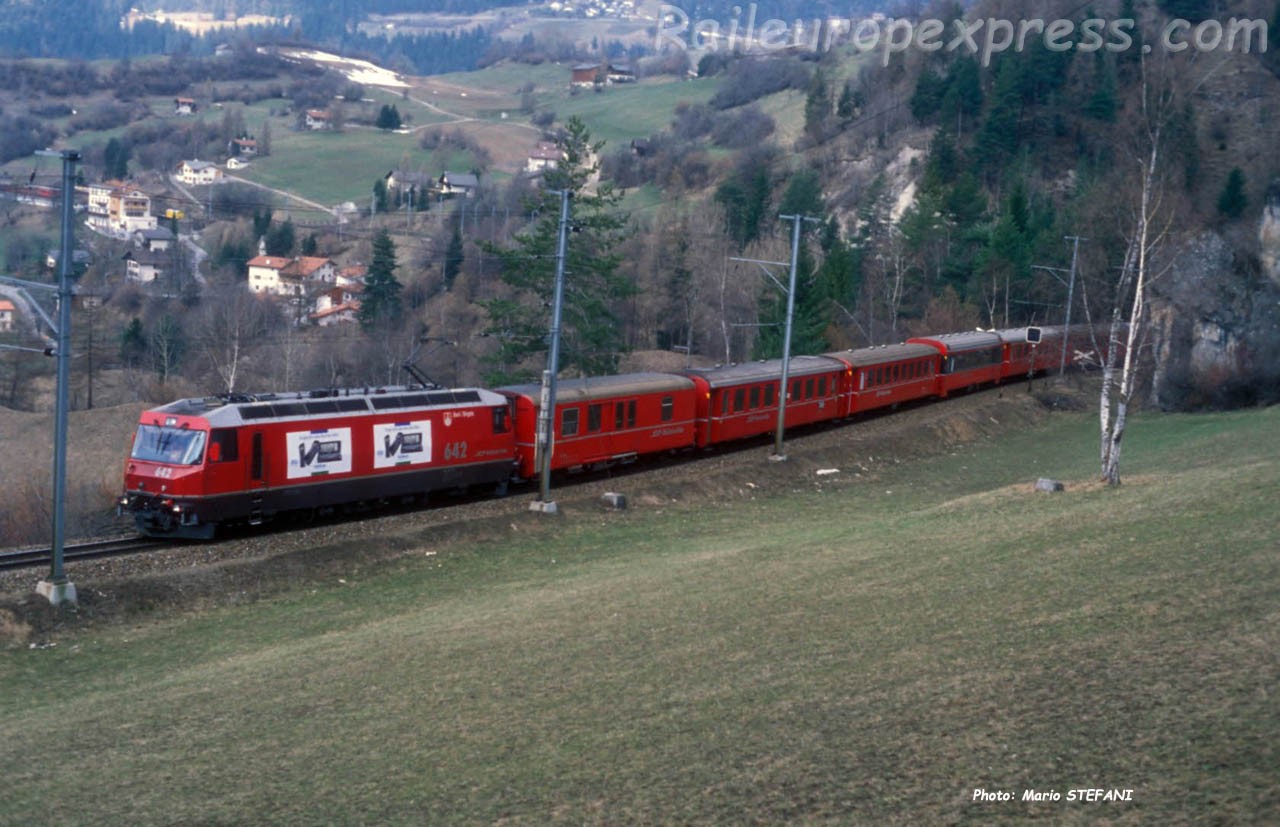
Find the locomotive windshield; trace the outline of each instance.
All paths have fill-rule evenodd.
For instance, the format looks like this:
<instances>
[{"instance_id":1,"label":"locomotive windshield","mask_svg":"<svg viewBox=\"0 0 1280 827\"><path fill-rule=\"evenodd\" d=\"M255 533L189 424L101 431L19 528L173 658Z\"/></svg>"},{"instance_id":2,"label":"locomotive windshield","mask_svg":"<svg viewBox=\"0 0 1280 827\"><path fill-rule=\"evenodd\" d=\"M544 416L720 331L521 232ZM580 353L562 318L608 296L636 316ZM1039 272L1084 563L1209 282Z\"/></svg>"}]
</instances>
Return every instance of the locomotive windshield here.
<instances>
[{"instance_id":1,"label":"locomotive windshield","mask_svg":"<svg viewBox=\"0 0 1280 827\"><path fill-rule=\"evenodd\" d=\"M205 443L205 432L149 425L140 425L137 431L130 457L136 460L181 465L194 465L200 463Z\"/></svg>"}]
</instances>

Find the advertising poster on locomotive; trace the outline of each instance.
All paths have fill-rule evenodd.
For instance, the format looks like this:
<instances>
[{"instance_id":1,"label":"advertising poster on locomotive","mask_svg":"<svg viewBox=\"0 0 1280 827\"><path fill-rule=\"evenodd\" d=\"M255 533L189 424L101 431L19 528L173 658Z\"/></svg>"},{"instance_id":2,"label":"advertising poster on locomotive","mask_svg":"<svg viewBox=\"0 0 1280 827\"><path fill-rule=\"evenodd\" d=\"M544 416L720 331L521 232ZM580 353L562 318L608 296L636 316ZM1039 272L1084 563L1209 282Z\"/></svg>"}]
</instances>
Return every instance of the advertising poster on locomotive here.
<instances>
[{"instance_id":1,"label":"advertising poster on locomotive","mask_svg":"<svg viewBox=\"0 0 1280 827\"><path fill-rule=\"evenodd\" d=\"M289 459L287 474L289 479L294 479L351 472L352 468L352 441L350 428L332 428L288 433L286 442Z\"/></svg>"},{"instance_id":2,"label":"advertising poster on locomotive","mask_svg":"<svg viewBox=\"0 0 1280 827\"><path fill-rule=\"evenodd\" d=\"M429 463L432 457L431 422L427 420L398 423L381 423L373 426L374 450L374 467L379 469L399 466Z\"/></svg>"}]
</instances>

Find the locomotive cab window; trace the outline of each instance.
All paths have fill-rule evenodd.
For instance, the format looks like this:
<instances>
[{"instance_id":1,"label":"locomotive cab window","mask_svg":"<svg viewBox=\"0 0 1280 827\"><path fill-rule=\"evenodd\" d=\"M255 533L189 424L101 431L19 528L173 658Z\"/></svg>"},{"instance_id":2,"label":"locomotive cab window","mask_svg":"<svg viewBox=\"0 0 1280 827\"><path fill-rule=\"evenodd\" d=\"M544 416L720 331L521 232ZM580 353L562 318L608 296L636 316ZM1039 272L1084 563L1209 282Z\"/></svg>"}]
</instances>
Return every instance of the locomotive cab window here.
<instances>
[{"instance_id":1,"label":"locomotive cab window","mask_svg":"<svg viewBox=\"0 0 1280 827\"><path fill-rule=\"evenodd\" d=\"M661 403L661 418L664 422L673 420L674 414L674 397L667 396L662 398Z\"/></svg>"},{"instance_id":2,"label":"locomotive cab window","mask_svg":"<svg viewBox=\"0 0 1280 827\"><path fill-rule=\"evenodd\" d=\"M131 458L136 460L179 465L198 465L203 457L206 434L202 431L150 425L139 425L131 452Z\"/></svg>"},{"instance_id":3,"label":"locomotive cab window","mask_svg":"<svg viewBox=\"0 0 1280 827\"><path fill-rule=\"evenodd\" d=\"M504 405L492 409L493 417L493 433L498 434L507 433L510 428L510 412L508 407Z\"/></svg>"},{"instance_id":4,"label":"locomotive cab window","mask_svg":"<svg viewBox=\"0 0 1280 827\"><path fill-rule=\"evenodd\" d=\"M577 435L579 424L579 411L577 408L563 409L562 418L561 436L568 437Z\"/></svg>"},{"instance_id":5,"label":"locomotive cab window","mask_svg":"<svg viewBox=\"0 0 1280 827\"><path fill-rule=\"evenodd\" d=\"M210 462L217 463L234 462L238 460L238 434L236 429L215 429L210 432L210 442L208 454Z\"/></svg>"}]
</instances>

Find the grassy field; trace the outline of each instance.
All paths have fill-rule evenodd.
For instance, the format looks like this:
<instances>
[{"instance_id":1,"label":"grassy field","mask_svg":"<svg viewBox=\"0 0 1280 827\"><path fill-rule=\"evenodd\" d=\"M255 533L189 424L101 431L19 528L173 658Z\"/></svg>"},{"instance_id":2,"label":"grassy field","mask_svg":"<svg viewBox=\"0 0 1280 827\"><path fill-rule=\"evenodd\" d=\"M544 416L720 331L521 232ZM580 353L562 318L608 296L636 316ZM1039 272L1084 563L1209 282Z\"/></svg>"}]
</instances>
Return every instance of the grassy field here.
<instances>
[{"instance_id":1,"label":"grassy field","mask_svg":"<svg viewBox=\"0 0 1280 827\"><path fill-rule=\"evenodd\" d=\"M1280 480L1280 408L1212 416L1142 416L1126 439L1126 484L1114 492L1092 484L1096 438L1091 417L1063 414L1047 426L859 477L850 472L809 480L789 494L700 508L671 501L618 514L580 512L552 523L515 511L504 539L451 542L423 532L369 541L411 551L391 565L363 569L259 603L83 630L48 647L0 651L0 759L7 775L0 824L628 823L1012 824L1036 815L1060 823L1275 823L1280 820L1278 676L1280 580L1274 495ZM1129 802L1070 803L1074 788L1133 790ZM1065 495L1033 495L1029 483L1049 473L1069 481ZM1059 803L1022 803L1024 790L1060 793ZM1014 796L1010 802L973 801L976 788Z\"/></svg>"}]
</instances>

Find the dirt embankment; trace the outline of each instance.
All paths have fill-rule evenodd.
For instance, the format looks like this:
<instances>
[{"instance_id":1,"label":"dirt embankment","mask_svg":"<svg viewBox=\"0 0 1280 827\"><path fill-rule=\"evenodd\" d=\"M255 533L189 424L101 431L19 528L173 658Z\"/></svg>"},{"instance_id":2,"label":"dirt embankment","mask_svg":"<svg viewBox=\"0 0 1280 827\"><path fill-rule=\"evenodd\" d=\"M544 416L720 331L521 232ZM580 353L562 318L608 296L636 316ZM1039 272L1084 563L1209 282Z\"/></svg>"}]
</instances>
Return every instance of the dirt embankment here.
<instances>
[{"instance_id":1,"label":"dirt embankment","mask_svg":"<svg viewBox=\"0 0 1280 827\"><path fill-rule=\"evenodd\" d=\"M448 546L545 530L551 523L525 510L535 491L531 487L503 500L484 499L297 529L262 532L218 542L176 545L160 552L68 565L68 573L79 590L79 605L54 609L32 591L42 571L0 572L0 645L26 645L76 626L130 619L149 612L180 612L253 600L367 567L373 568L425 549L447 553ZM656 508L676 503L708 506L812 487L820 469L840 469L842 478L872 478L882 466L935 456L957 447L1033 426L1060 410L1084 410L1097 396L1088 377L1069 377L1064 383L1037 383L1037 392L1029 395L1022 384L889 412L848 424L787 434L788 463L768 462L771 440L763 439L734 450L663 458L605 474L559 480L556 500L567 519L600 513L599 499L605 491L624 490L633 509ZM118 486L119 465L138 409L132 408L85 413L78 424L86 453L75 461L87 480ZM0 413L0 428L18 428L29 442L45 432L37 415Z\"/></svg>"}]
</instances>

